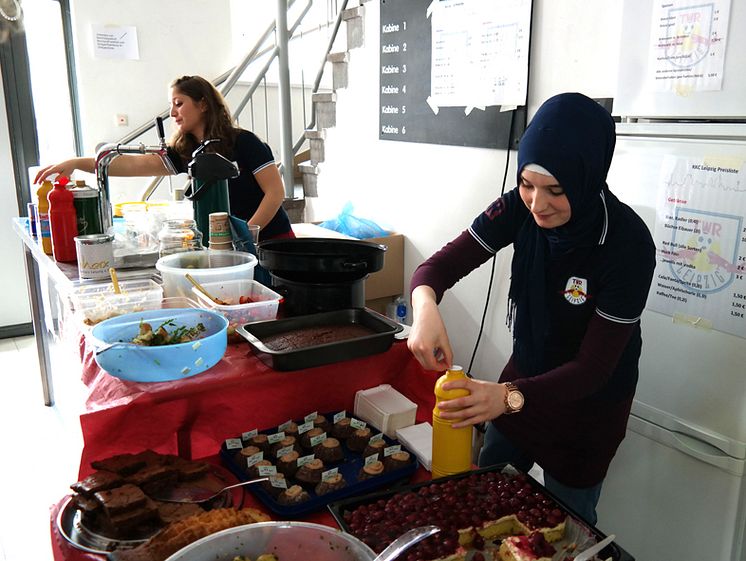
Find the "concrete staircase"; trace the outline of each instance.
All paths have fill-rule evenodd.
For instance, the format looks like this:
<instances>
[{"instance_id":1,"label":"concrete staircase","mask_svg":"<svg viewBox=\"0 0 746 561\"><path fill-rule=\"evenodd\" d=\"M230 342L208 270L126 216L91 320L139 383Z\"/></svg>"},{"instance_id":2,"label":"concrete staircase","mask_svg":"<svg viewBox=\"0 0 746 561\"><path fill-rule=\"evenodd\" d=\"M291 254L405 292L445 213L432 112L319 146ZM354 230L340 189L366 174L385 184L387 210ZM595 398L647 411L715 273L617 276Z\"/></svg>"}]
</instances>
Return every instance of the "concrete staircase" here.
<instances>
[{"instance_id":1,"label":"concrete staircase","mask_svg":"<svg viewBox=\"0 0 746 561\"><path fill-rule=\"evenodd\" d=\"M326 129L336 126L336 110L337 90L346 88L348 84L348 75L349 51L364 46L364 25L365 3L369 0L358 0L358 6L346 9L343 13L343 20L346 26L346 51L329 53L327 60L332 66L332 92L316 93L312 95L312 102L314 106L316 117L315 128L306 130L305 135L309 145L309 159L299 163L297 167L302 179L303 197L318 197L317 187L318 177L321 172L319 164L325 160L325 153L324 146L326 134Z\"/></svg>"}]
</instances>

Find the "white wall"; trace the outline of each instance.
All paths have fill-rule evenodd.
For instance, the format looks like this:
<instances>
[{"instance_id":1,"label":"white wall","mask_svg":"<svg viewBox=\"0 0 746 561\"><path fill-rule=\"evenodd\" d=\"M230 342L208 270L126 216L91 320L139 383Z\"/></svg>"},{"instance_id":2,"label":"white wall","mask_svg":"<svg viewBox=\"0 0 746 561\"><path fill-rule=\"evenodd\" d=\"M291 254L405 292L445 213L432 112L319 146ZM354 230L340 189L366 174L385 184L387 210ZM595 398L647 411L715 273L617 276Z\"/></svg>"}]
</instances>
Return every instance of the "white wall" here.
<instances>
[{"instance_id":1,"label":"white wall","mask_svg":"<svg viewBox=\"0 0 746 561\"><path fill-rule=\"evenodd\" d=\"M445 243L469 226L474 217L499 195L506 157L505 151L378 140L379 36L379 3L366 2L365 48L351 52L349 87L337 94L337 127L327 131L326 158L318 178L319 198L310 202L307 220L324 220L337 214L345 202L351 201L358 215L376 220L405 235L405 280L407 284L416 266ZM594 97L614 97L622 3L615 0L535 0L532 32L529 113L533 114L544 99L562 91L580 91ZM490 265L486 264L463 280L446 295L441 306L458 363L468 365L479 328L490 277ZM472 370L477 376L496 379L511 351L511 335L504 325L511 250L499 254L489 310L479 352ZM514 187L516 154L512 153L506 189Z\"/></svg>"},{"instance_id":2,"label":"white wall","mask_svg":"<svg viewBox=\"0 0 746 561\"><path fill-rule=\"evenodd\" d=\"M212 80L236 63L232 59L231 17L230 0L191 0L147 2L142 0L120 0L116 2L101 2L97 0L72 0L73 28L84 147L84 154L93 156L99 143L115 142L168 108L168 85L174 78L187 74L198 74ZM93 24L136 26L140 60L116 60L94 57L92 31ZM148 180L113 178L110 183L113 202L131 199L130 193L139 193ZM146 144L155 144L157 136L154 131L140 139ZM118 114L128 115L128 126L118 126L115 119ZM94 177L88 176L89 183L95 184ZM171 132L167 125L166 136Z\"/></svg>"}]
</instances>

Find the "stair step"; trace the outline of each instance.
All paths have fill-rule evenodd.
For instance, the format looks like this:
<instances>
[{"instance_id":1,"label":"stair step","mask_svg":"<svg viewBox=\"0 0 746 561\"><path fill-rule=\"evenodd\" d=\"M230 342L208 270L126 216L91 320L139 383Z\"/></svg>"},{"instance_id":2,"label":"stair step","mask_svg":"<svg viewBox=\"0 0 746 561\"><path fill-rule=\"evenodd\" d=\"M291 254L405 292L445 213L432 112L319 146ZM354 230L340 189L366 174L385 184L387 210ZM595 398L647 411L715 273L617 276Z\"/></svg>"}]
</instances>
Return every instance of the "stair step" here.
<instances>
[{"instance_id":1,"label":"stair step","mask_svg":"<svg viewBox=\"0 0 746 561\"><path fill-rule=\"evenodd\" d=\"M363 18L365 11L364 6L361 5L356 7L346 9L343 13L343 19L346 23L347 33L347 50L362 47L364 44L364 23Z\"/></svg>"}]
</instances>

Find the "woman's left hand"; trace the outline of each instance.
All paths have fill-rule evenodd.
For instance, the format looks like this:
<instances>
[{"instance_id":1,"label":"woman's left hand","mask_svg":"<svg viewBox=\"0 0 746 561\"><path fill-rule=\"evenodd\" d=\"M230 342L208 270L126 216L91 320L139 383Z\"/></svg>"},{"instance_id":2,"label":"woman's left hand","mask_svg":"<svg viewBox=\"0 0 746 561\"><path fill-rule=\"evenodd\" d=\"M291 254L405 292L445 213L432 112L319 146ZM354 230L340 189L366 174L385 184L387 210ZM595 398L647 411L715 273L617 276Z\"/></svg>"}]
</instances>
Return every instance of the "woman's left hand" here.
<instances>
[{"instance_id":1,"label":"woman's left hand","mask_svg":"<svg viewBox=\"0 0 746 561\"><path fill-rule=\"evenodd\" d=\"M505 412L504 398L505 390L504 384L467 378L467 379L450 382L443 385L443 389L447 390L460 389L468 389L470 395L441 402L438 406L441 418L459 421L452 424L453 428L461 428L492 420Z\"/></svg>"}]
</instances>

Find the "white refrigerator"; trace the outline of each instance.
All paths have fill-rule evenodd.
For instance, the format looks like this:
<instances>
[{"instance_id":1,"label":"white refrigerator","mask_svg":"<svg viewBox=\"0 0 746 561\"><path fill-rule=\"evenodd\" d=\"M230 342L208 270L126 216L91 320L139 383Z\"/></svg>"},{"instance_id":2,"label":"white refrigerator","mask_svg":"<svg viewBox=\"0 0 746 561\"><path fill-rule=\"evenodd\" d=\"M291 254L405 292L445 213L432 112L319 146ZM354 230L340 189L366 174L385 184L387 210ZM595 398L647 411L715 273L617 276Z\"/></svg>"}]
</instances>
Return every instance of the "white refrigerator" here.
<instances>
[{"instance_id":1,"label":"white refrigerator","mask_svg":"<svg viewBox=\"0 0 746 561\"><path fill-rule=\"evenodd\" d=\"M623 121L617 125L618 141L608 181L611 190L638 211L653 232L657 250L657 269L642 322L643 345L638 386L626 434L605 481L598 510L600 530L616 534L619 543L639 561L746 561L746 280L746 218L746 33L746 0L624 0L618 81L613 113Z\"/></svg>"},{"instance_id":2,"label":"white refrigerator","mask_svg":"<svg viewBox=\"0 0 746 561\"><path fill-rule=\"evenodd\" d=\"M743 318L738 316L746 307L746 279L730 266L719 269L707 261L701 267L721 272L722 284L705 302L663 304L669 308L661 312L659 291L692 299L685 278L672 272L687 256L671 258L671 242L678 239L670 225L684 225L692 206L733 217L736 221L719 247L719 254L732 264L746 261L746 125L702 123L636 123L629 125L619 124L617 146L608 182L611 189L644 218L656 240L658 266L642 321L643 348L640 364L640 376L627 432L605 481L598 510L598 526L603 532L616 534L619 543L639 561L746 561L744 534L746 526L746 342ZM687 169L715 161L728 171L727 184L709 183L701 178L723 178L717 171ZM691 232L684 232L677 245L692 247ZM699 203L690 200L697 191L701 197ZM671 208L681 211L676 220Z\"/></svg>"}]
</instances>

